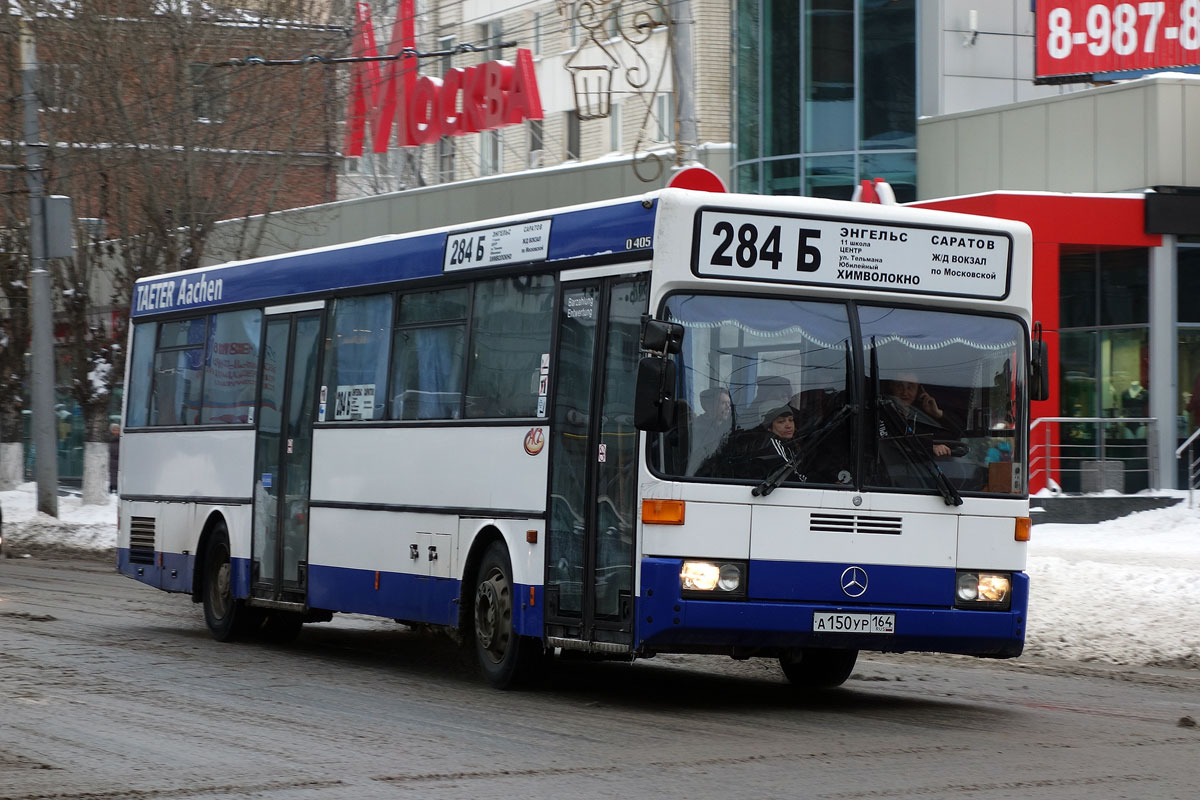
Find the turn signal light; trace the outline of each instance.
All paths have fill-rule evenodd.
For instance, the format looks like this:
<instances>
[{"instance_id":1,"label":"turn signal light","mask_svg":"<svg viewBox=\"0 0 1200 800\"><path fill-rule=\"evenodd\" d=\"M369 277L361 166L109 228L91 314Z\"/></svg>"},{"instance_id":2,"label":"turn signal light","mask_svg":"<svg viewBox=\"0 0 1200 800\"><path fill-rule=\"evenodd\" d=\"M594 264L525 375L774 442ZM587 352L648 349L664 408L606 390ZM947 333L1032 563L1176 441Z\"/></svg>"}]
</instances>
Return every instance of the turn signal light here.
<instances>
[{"instance_id":1,"label":"turn signal light","mask_svg":"<svg viewBox=\"0 0 1200 800\"><path fill-rule=\"evenodd\" d=\"M645 499L642 504L642 515L643 523L650 524L677 525L683 525L685 518L685 502L680 500Z\"/></svg>"},{"instance_id":2,"label":"turn signal light","mask_svg":"<svg viewBox=\"0 0 1200 800\"><path fill-rule=\"evenodd\" d=\"M1027 517L1016 518L1015 536L1015 540L1021 542L1028 542L1031 538L1031 518Z\"/></svg>"}]
</instances>

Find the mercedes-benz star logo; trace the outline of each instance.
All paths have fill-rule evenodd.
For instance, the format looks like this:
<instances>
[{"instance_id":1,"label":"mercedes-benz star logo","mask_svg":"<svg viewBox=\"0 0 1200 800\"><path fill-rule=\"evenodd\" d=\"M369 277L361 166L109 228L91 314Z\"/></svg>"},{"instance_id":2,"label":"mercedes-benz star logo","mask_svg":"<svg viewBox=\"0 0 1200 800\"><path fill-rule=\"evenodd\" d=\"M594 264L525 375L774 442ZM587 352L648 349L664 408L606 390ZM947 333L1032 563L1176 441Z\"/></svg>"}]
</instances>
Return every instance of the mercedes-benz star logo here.
<instances>
[{"instance_id":1,"label":"mercedes-benz star logo","mask_svg":"<svg viewBox=\"0 0 1200 800\"><path fill-rule=\"evenodd\" d=\"M862 596L867 589L868 581L868 577L865 570L857 566L851 566L845 570L841 575L840 582L841 589L848 597L855 598Z\"/></svg>"}]
</instances>

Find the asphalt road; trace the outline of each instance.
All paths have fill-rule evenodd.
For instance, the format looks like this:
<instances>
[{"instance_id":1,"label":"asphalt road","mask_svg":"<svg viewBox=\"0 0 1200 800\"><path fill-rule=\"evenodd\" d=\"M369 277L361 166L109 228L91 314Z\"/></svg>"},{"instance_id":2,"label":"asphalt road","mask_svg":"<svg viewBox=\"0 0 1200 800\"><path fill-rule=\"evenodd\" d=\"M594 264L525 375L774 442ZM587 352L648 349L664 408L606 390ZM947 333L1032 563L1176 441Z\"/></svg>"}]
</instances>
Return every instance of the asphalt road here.
<instances>
[{"instance_id":1,"label":"asphalt road","mask_svg":"<svg viewBox=\"0 0 1200 800\"><path fill-rule=\"evenodd\" d=\"M360 616L308 626L294 645L220 644L208 637L199 607L116 575L109 564L93 560L0 559L0 799L251 798L326 800L385 798L642 798L1196 798L1200 768L1200 670L1133 670L1025 659L999 663L940 655L864 656L846 687L815 698L796 695L773 662L703 657L661 657L631 664L559 662L547 685L534 691L498 692L485 686L461 651L447 639Z\"/></svg>"}]
</instances>

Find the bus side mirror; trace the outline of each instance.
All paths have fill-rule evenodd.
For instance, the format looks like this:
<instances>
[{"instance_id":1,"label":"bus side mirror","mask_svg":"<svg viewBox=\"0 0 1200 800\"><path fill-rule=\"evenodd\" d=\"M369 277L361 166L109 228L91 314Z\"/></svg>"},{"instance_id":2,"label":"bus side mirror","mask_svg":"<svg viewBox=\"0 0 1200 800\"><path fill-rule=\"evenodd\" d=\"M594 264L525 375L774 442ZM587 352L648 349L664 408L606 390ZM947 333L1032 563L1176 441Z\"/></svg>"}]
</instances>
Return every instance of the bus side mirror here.
<instances>
[{"instance_id":1,"label":"bus side mirror","mask_svg":"<svg viewBox=\"0 0 1200 800\"><path fill-rule=\"evenodd\" d=\"M1039 339L1031 342L1030 389L1030 398L1034 401L1044 401L1049 399L1049 370L1047 349L1043 341Z\"/></svg>"},{"instance_id":2,"label":"bus side mirror","mask_svg":"<svg viewBox=\"0 0 1200 800\"><path fill-rule=\"evenodd\" d=\"M669 430L675 423L676 404L674 394L676 366L674 361L656 355L642 358L639 362L636 385L634 416L635 427L640 430L658 432Z\"/></svg>"},{"instance_id":3,"label":"bus side mirror","mask_svg":"<svg viewBox=\"0 0 1200 800\"><path fill-rule=\"evenodd\" d=\"M682 325L654 319L647 315L643 317L641 344L642 349L666 355L678 354L681 349L683 334L683 329Z\"/></svg>"}]
</instances>

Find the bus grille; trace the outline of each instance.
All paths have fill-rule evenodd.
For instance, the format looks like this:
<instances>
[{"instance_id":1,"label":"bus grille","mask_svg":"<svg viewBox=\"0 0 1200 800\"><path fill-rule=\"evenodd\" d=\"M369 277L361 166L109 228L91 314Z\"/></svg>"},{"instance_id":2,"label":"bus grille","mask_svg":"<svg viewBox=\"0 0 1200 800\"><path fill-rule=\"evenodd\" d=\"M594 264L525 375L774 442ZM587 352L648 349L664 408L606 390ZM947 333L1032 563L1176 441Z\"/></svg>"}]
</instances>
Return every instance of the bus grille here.
<instances>
[{"instance_id":1,"label":"bus grille","mask_svg":"<svg viewBox=\"0 0 1200 800\"><path fill-rule=\"evenodd\" d=\"M134 516L130 519L130 554L129 559L131 563L153 564L155 553L155 518Z\"/></svg>"},{"instance_id":2,"label":"bus grille","mask_svg":"<svg viewBox=\"0 0 1200 800\"><path fill-rule=\"evenodd\" d=\"M857 534L887 534L898 535L902 533L902 518L848 514L812 513L810 517L810 531Z\"/></svg>"}]
</instances>

